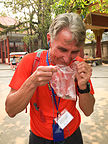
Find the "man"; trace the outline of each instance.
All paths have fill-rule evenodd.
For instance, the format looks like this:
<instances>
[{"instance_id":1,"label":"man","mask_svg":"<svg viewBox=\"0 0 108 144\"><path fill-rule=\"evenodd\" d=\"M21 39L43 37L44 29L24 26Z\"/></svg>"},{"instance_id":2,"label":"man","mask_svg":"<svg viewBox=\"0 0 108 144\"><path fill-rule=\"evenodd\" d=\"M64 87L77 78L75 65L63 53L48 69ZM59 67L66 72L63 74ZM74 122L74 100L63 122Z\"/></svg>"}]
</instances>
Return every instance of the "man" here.
<instances>
[{"instance_id":1,"label":"man","mask_svg":"<svg viewBox=\"0 0 108 144\"><path fill-rule=\"evenodd\" d=\"M84 25L78 14L72 13L63 13L65 14L58 15L53 21L49 29L49 33L47 35L48 42L50 46L49 51L43 51L41 54L38 66L34 66L35 53L28 54L23 58L18 66L16 71L10 83L11 90L6 100L6 110L9 116L12 117L24 110L30 101L30 128L31 128L29 144L51 144L55 143L74 144L82 144L83 142L79 126L80 124L80 115L76 107L76 101L72 100L68 100L57 97L55 93L50 84L50 81L52 78L53 73L57 72L57 67L54 65L61 64L59 65L69 66L75 58L80 63L77 63L76 86L76 91L79 98L79 105L81 109L86 116L89 116L93 111L95 100L93 95L94 93L92 85L90 79L92 72L91 67L80 58L76 56L80 56L80 51L84 45L85 37L85 29ZM59 125L59 123L62 123L64 127L63 130ZM61 114L64 109L65 111L64 115ZM59 119L59 122L54 120L55 118ZM60 122L59 115L62 119ZM63 115L65 118L63 121Z\"/></svg>"}]
</instances>

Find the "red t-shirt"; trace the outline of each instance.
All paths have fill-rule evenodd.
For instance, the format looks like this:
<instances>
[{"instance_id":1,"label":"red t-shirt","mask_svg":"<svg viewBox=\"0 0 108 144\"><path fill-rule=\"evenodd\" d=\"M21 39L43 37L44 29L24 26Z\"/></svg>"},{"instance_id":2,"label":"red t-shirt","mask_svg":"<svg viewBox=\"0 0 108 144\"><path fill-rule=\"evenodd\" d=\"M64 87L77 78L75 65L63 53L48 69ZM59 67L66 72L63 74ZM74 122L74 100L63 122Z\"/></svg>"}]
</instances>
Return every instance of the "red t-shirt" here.
<instances>
[{"instance_id":1,"label":"red t-shirt","mask_svg":"<svg viewBox=\"0 0 108 144\"><path fill-rule=\"evenodd\" d=\"M32 132L36 135L40 137L47 138L45 139L53 140L52 126L53 120L53 104L51 96L51 91L47 84L44 86L39 86L36 90L30 101L30 127ZM33 64L36 54L37 53L32 53L28 54L22 59L17 68L11 81L9 85L10 87L16 90L18 90L26 79L31 75ZM74 118L73 119L64 129L64 136L65 138L69 136L79 127L81 120L80 115L77 109L76 108L76 101L70 100L66 100L61 98L60 101L58 111L60 112L64 110L65 109L69 111L67 112L70 112ZM47 51L43 51L40 58L39 65L46 66L48 66L47 65L46 59ZM57 110L55 104L54 105L54 117L57 117ZM91 84L91 94L95 93L94 92ZM36 104L39 108L38 112L36 109ZM59 99L56 95L56 100L58 103L58 99ZM79 58L79 62L83 60Z\"/></svg>"}]
</instances>

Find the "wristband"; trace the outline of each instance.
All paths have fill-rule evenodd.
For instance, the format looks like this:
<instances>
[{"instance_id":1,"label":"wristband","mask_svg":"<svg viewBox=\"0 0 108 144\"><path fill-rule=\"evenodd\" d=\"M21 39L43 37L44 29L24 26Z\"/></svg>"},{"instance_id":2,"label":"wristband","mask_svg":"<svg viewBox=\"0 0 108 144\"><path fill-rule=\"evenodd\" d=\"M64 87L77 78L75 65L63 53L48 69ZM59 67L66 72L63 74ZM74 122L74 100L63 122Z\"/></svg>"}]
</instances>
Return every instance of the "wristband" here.
<instances>
[{"instance_id":1,"label":"wristband","mask_svg":"<svg viewBox=\"0 0 108 144\"><path fill-rule=\"evenodd\" d=\"M79 86L77 84L78 91L80 94L89 93L90 91L90 84L91 83L87 82L87 86L86 89L83 90L79 88Z\"/></svg>"}]
</instances>

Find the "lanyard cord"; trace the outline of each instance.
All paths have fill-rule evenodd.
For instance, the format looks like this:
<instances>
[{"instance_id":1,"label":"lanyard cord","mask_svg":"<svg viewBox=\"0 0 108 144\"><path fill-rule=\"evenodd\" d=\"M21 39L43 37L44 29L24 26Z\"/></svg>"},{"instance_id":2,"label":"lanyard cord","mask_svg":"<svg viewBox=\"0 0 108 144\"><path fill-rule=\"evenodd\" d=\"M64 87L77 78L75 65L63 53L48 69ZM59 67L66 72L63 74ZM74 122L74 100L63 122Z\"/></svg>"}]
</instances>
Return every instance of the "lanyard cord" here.
<instances>
[{"instance_id":1,"label":"lanyard cord","mask_svg":"<svg viewBox=\"0 0 108 144\"><path fill-rule=\"evenodd\" d=\"M58 104L57 104L55 96L54 90L51 86L52 92L52 93L55 104L57 111L57 118L59 113L58 109L60 101L60 97L58 100Z\"/></svg>"},{"instance_id":2,"label":"lanyard cord","mask_svg":"<svg viewBox=\"0 0 108 144\"><path fill-rule=\"evenodd\" d=\"M47 51L47 55L46 60L48 67L50 64L49 65L48 55L49 51Z\"/></svg>"},{"instance_id":3,"label":"lanyard cord","mask_svg":"<svg viewBox=\"0 0 108 144\"><path fill-rule=\"evenodd\" d=\"M53 124L54 122L54 102L53 95L51 95L53 107Z\"/></svg>"},{"instance_id":4,"label":"lanyard cord","mask_svg":"<svg viewBox=\"0 0 108 144\"><path fill-rule=\"evenodd\" d=\"M54 90L50 85L49 83L49 87L50 86L52 92L52 96L51 94L53 105L53 119L54 117L54 102L57 110L57 118L59 113L58 109L60 101L60 97L59 96L58 104L57 104L55 96L56 96ZM47 51L47 55L46 60L48 67L50 64L49 65L48 55L49 51Z\"/></svg>"},{"instance_id":5,"label":"lanyard cord","mask_svg":"<svg viewBox=\"0 0 108 144\"><path fill-rule=\"evenodd\" d=\"M58 121L58 116L59 112L58 109L60 101L60 96L58 100L58 106L57 104L55 96L56 96L54 92L54 90L51 86L49 82L48 84L50 91L51 89L52 94L51 95L53 107L53 123L55 123L54 118L54 102L57 110L57 119ZM49 51L47 51L47 55L46 60L48 67L50 64L49 65L48 55ZM67 126L68 136L70 133L69 128ZM55 142L53 143L55 144Z\"/></svg>"}]
</instances>

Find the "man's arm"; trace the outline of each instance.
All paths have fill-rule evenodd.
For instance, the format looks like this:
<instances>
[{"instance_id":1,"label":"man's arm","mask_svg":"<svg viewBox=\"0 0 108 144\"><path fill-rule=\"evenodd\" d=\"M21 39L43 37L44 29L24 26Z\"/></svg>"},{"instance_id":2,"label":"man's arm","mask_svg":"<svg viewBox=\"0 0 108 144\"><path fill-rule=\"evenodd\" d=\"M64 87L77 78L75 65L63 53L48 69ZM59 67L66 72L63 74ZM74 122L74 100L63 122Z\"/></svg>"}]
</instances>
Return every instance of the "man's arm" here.
<instances>
[{"instance_id":1,"label":"man's arm","mask_svg":"<svg viewBox=\"0 0 108 144\"><path fill-rule=\"evenodd\" d=\"M94 96L89 93L84 93L86 94L79 94L79 98L80 96L79 100L79 104L80 108L84 113L86 116L89 116L94 110L95 99Z\"/></svg>"},{"instance_id":2,"label":"man's arm","mask_svg":"<svg viewBox=\"0 0 108 144\"><path fill-rule=\"evenodd\" d=\"M47 84L52 77L53 72L57 71L56 70L56 67L52 66L42 66L38 67L36 71L26 80L18 90L11 89L10 93L8 95L6 100L5 107L6 111L10 117L13 117L18 113L24 110L28 104L35 91L38 86L41 86Z\"/></svg>"},{"instance_id":3,"label":"man's arm","mask_svg":"<svg viewBox=\"0 0 108 144\"><path fill-rule=\"evenodd\" d=\"M92 74L92 70L90 66L86 63L85 62L81 62L77 64L77 72L76 76L78 83L79 88L82 90L86 89L87 87L87 83L89 80ZM87 117L88 116L92 113L94 109L95 99L93 95L88 92L86 93L82 93L84 94L79 93L79 105L81 109L84 113Z\"/></svg>"}]
</instances>

